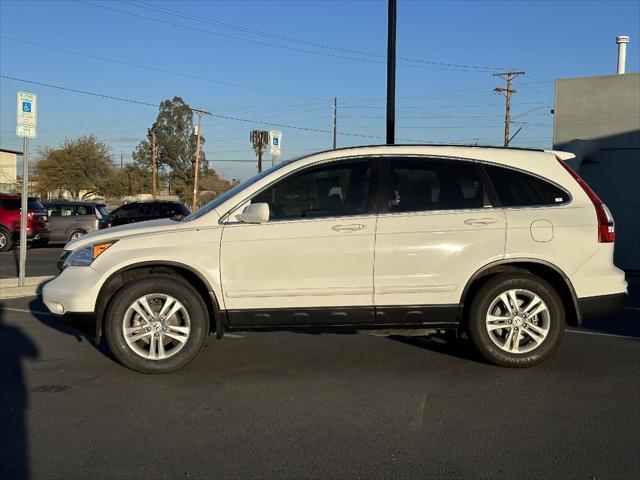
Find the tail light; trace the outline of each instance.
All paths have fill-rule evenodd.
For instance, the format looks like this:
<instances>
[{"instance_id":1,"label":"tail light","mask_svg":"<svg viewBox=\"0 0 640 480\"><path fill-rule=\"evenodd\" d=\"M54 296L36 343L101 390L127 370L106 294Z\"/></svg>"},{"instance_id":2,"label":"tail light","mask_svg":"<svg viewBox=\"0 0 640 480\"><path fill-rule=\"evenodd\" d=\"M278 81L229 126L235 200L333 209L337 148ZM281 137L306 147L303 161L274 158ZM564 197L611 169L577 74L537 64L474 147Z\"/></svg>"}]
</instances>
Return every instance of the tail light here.
<instances>
[{"instance_id":1,"label":"tail light","mask_svg":"<svg viewBox=\"0 0 640 480\"><path fill-rule=\"evenodd\" d=\"M615 232L614 221L610 211L597 195L581 177L563 161L559 160L562 165L576 181L587 195L595 207L598 223L598 243L611 243L615 241Z\"/></svg>"}]
</instances>

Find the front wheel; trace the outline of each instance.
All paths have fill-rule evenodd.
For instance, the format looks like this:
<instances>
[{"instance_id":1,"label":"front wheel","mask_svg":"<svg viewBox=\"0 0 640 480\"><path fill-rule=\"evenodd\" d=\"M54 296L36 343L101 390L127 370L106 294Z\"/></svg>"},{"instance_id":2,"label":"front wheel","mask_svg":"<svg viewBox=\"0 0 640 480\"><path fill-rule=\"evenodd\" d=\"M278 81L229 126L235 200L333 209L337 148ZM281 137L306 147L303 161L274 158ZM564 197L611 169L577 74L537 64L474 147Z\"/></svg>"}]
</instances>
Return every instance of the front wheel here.
<instances>
[{"instance_id":1,"label":"front wheel","mask_svg":"<svg viewBox=\"0 0 640 480\"><path fill-rule=\"evenodd\" d=\"M565 313L561 300L556 292L547 282L533 275L523 274L502 274L490 279L479 291L472 303L469 318L469 333L472 341L480 353L491 362L498 365L512 367L522 367L531 366L541 362L549 356L559 344L565 327Z\"/></svg>"},{"instance_id":2,"label":"front wheel","mask_svg":"<svg viewBox=\"0 0 640 480\"><path fill-rule=\"evenodd\" d=\"M145 373L167 373L180 369L193 360L205 343L209 329L207 310L202 299L197 292L184 282L170 277L152 277L129 283L117 293L109 304L105 320L105 335L109 347L118 361L130 368Z\"/></svg>"}]
</instances>

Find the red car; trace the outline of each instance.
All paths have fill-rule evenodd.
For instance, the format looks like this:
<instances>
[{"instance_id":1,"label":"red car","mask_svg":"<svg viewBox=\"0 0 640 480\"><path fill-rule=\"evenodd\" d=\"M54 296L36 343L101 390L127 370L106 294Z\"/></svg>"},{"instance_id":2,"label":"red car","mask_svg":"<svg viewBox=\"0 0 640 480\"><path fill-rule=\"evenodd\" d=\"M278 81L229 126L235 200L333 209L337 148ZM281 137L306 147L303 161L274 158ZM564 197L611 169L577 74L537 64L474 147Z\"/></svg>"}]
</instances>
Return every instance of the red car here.
<instances>
[{"instance_id":1,"label":"red car","mask_svg":"<svg viewBox=\"0 0 640 480\"><path fill-rule=\"evenodd\" d=\"M0 252L8 251L12 247L13 243L19 241L20 229L20 221L21 199L20 195L14 195L0 194ZM49 226L47 211L37 198L29 197L28 202L27 229L27 239L34 245L43 245L47 243L50 237Z\"/></svg>"}]
</instances>

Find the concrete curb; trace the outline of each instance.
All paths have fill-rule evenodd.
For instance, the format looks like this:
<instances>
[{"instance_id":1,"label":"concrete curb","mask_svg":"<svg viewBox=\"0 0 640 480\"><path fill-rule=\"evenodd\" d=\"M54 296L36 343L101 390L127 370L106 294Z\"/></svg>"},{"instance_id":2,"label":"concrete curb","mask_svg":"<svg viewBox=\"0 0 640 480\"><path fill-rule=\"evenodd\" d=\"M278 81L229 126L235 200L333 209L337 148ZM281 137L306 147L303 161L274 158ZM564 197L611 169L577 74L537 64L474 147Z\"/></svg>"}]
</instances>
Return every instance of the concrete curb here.
<instances>
[{"instance_id":1,"label":"concrete curb","mask_svg":"<svg viewBox=\"0 0 640 480\"><path fill-rule=\"evenodd\" d=\"M51 276L37 276L33 277L25 277L25 285L21 287L18 286L18 278L0 279L0 300L4 300L39 295L45 283L46 283L55 277Z\"/></svg>"}]
</instances>

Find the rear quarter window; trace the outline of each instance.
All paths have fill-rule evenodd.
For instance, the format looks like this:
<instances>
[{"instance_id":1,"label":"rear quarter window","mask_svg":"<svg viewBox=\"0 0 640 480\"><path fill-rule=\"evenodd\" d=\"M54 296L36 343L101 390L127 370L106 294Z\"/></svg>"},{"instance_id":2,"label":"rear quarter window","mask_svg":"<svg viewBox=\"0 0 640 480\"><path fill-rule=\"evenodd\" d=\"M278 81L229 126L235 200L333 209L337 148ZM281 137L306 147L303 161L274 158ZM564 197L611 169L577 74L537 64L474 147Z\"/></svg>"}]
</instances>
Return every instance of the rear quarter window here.
<instances>
[{"instance_id":1,"label":"rear quarter window","mask_svg":"<svg viewBox=\"0 0 640 480\"><path fill-rule=\"evenodd\" d=\"M550 182L530 174L507 168L485 165L485 168L502 206L507 207L530 206L544 206L564 204L569 202L571 197L567 192Z\"/></svg>"}]
</instances>

